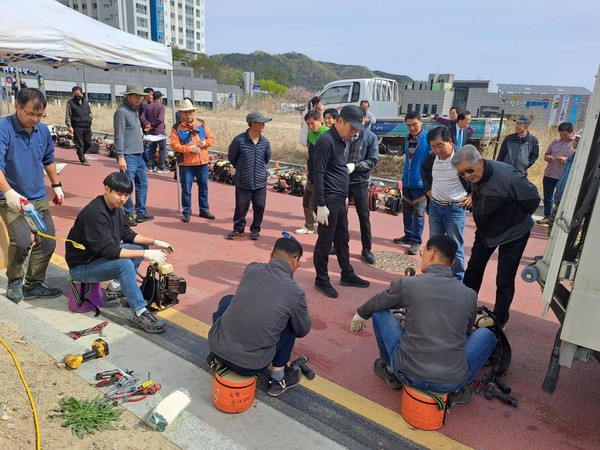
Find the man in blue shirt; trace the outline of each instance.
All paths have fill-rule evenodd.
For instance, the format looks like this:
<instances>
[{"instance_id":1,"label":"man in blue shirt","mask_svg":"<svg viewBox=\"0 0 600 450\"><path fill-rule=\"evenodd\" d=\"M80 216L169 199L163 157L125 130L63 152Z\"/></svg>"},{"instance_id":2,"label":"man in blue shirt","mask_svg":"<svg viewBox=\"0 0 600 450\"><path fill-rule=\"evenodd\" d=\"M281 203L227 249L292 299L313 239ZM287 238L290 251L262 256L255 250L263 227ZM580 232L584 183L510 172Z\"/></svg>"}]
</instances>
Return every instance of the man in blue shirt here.
<instances>
[{"instance_id":1,"label":"man in blue shirt","mask_svg":"<svg viewBox=\"0 0 600 450\"><path fill-rule=\"evenodd\" d=\"M31 238L32 229L25 219L22 207L25 201L33 204L47 227L46 234L54 236L55 231L43 178L44 172L48 175L55 195L53 201L55 205L61 205L65 197L57 175L54 157L54 146L47 126L39 123L45 116L46 99L39 89L25 88L18 92L15 105L15 114L0 120L0 215L7 229L9 237L7 272L8 283L6 297L16 303L24 299L53 298L62 294L61 290L44 285L47 267L55 248L55 241L40 236L34 232L33 246ZM26 274L23 265L29 255L29 260Z\"/></svg>"}]
</instances>

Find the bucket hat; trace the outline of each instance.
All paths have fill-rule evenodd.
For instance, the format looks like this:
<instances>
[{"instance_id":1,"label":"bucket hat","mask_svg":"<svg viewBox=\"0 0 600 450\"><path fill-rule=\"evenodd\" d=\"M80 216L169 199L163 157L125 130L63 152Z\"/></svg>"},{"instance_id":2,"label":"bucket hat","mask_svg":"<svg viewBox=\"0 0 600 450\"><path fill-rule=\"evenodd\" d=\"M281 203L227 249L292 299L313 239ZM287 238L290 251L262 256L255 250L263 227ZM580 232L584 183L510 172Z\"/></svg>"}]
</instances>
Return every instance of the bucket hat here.
<instances>
[{"instance_id":1,"label":"bucket hat","mask_svg":"<svg viewBox=\"0 0 600 450\"><path fill-rule=\"evenodd\" d=\"M194 104L189 100L188 99L184 99L179 102L177 107L176 110L179 111L188 111L195 110L196 108Z\"/></svg>"},{"instance_id":2,"label":"bucket hat","mask_svg":"<svg viewBox=\"0 0 600 450\"><path fill-rule=\"evenodd\" d=\"M122 92L121 95L125 95L136 94L143 96L145 96L148 94L144 92L142 86L137 83L129 83L131 84L127 84L125 92Z\"/></svg>"}]
</instances>

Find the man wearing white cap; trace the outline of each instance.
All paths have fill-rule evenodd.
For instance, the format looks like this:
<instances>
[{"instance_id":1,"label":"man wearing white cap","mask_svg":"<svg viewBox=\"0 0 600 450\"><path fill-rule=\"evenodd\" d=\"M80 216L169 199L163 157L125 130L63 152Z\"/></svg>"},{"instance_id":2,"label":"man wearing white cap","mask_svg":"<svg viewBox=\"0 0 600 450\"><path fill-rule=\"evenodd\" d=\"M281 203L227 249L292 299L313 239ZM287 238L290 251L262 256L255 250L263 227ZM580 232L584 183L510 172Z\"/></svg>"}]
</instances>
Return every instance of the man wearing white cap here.
<instances>
[{"instance_id":1,"label":"man wearing white cap","mask_svg":"<svg viewBox=\"0 0 600 450\"><path fill-rule=\"evenodd\" d=\"M126 91L120 94L126 97L124 101L114 114L114 145L120 170L126 172L135 185L135 218L134 214L134 206L130 196L124 206L126 224L130 226L136 226L138 222L143 222L153 220L154 216L147 214L146 205L148 182L146 171L146 164L143 157L143 141L138 112L138 108L143 98L146 94L140 85L136 83L131 83L126 86Z\"/></svg>"}]
</instances>

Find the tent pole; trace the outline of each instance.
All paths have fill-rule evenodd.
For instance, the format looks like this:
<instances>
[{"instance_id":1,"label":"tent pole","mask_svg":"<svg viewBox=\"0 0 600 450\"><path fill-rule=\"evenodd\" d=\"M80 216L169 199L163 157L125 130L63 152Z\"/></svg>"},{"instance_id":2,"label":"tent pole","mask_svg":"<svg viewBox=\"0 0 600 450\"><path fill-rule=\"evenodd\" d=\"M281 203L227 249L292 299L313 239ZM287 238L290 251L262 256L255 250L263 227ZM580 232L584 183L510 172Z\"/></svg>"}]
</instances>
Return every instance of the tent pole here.
<instances>
[{"instance_id":1,"label":"tent pole","mask_svg":"<svg viewBox=\"0 0 600 450\"><path fill-rule=\"evenodd\" d=\"M173 70L169 70L170 80L170 94L169 96L172 110L173 118L174 125L176 121L176 114L174 94L174 83ZM181 206L181 185L179 169L179 165L177 163L175 167L176 178L177 200L178 210L176 211L180 212L182 211Z\"/></svg>"}]
</instances>

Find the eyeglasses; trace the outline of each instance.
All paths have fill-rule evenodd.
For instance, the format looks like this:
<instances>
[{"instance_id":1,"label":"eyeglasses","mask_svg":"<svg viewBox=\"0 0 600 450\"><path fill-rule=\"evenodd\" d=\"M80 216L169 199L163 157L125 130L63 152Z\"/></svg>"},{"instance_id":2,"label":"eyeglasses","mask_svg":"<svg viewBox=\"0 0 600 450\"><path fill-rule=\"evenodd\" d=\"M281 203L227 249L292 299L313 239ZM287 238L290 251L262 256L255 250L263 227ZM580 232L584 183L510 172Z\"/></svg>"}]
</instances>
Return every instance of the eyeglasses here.
<instances>
[{"instance_id":1,"label":"eyeglasses","mask_svg":"<svg viewBox=\"0 0 600 450\"><path fill-rule=\"evenodd\" d=\"M29 112L24 109L22 109L22 110L27 117L31 119L34 119L41 120L45 118L47 116L46 113L36 114L38 113Z\"/></svg>"},{"instance_id":2,"label":"eyeglasses","mask_svg":"<svg viewBox=\"0 0 600 450\"><path fill-rule=\"evenodd\" d=\"M457 172L458 176L463 177L466 175L469 175L474 173L475 171L475 169L470 168L472 169L467 169L463 171L459 171Z\"/></svg>"}]
</instances>

